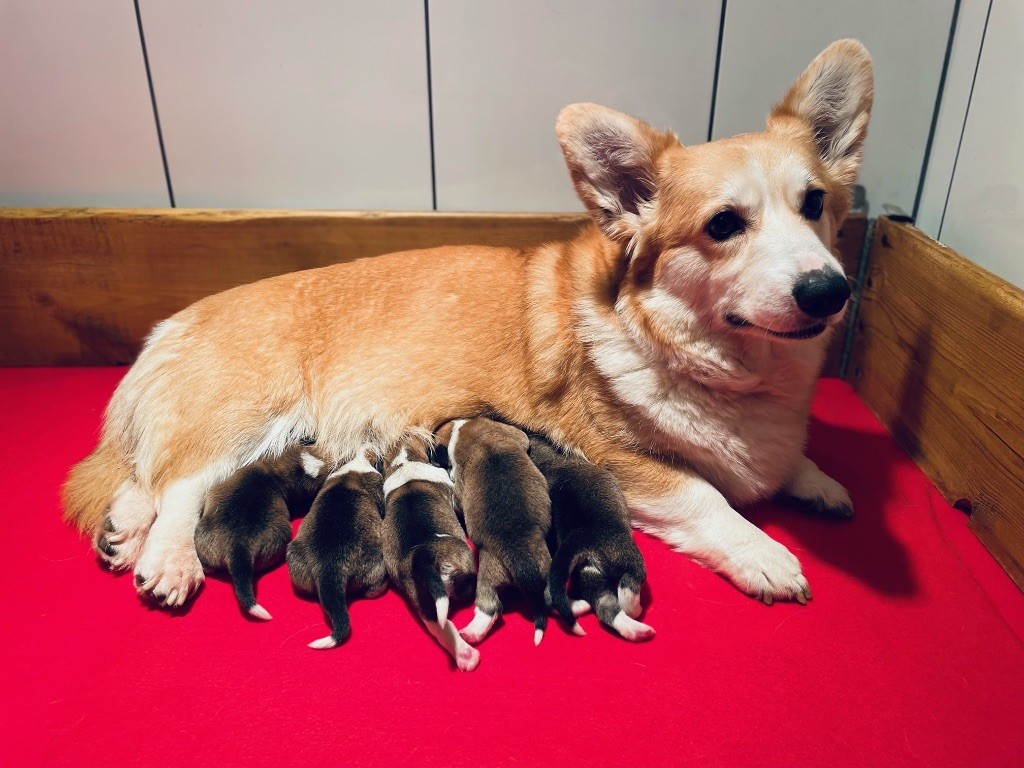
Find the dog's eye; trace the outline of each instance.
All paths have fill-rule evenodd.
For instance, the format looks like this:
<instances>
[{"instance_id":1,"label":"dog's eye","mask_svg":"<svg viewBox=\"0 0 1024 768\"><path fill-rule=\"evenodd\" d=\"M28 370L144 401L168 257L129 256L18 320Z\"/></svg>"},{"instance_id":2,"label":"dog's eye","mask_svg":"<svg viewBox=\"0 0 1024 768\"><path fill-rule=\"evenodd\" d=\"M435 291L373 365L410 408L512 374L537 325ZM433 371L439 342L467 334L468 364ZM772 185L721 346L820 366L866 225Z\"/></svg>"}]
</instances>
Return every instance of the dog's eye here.
<instances>
[{"instance_id":1,"label":"dog's eye","mask_svg":"<svg viewBox=\"0 0 1024 768\"><path fill-rule=\"evenodd\" d=\"M709 236L718 241L725 241L741 231L745 228L745 223L743 219L733 211L729 210L724 210L713 216L707 225L706 230Z\"/></svg>"},{"instance_id":2,"label":"dog's eye","mask_svg":"<svg viewBox=\"0 0 1024 768\"><path fill-rule=\"evenodd\" d=\"M809 190L806 195L802 207L801 212L804 217L813 221L819 220L823 212L825 191L821 190Z\"/></svg>"}]
</instances>

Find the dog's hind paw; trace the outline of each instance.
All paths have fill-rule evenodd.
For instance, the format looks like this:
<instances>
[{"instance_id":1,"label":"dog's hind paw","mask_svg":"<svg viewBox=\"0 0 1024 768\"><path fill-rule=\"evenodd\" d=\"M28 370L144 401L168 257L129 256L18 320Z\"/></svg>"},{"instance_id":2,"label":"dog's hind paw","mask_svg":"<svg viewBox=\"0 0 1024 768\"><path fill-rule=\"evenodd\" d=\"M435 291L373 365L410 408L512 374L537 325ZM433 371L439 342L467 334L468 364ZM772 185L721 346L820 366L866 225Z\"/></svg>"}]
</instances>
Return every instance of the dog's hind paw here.
<instances>
[{"instance_id":1,"label":"dog's hind paw","mask_svg":"<svg viewBox=\"0 0 1024 768\"><path fill-rule=\"evenodd\" d=\"M844 487L824 473L812 462L804 456L794 476L783 489L780 500L789 505L806 512L817 515L842 518L851 518L854 514L852 500Z\"/></svg>"},{"instance_id":2,"label":"dog's hind paw","mask_svg":"<svg viewBox=\"0 0 1024 768\"><path fill-rule=\"evenodd\" d=\"M130 482L121 487L115 496L108 514L94 536L94 547L101 560L113 570L122 570L133 567L139 559L149 531L155 517L155 509L151 499L134 484Z\"/></svg>"}]
</instances>

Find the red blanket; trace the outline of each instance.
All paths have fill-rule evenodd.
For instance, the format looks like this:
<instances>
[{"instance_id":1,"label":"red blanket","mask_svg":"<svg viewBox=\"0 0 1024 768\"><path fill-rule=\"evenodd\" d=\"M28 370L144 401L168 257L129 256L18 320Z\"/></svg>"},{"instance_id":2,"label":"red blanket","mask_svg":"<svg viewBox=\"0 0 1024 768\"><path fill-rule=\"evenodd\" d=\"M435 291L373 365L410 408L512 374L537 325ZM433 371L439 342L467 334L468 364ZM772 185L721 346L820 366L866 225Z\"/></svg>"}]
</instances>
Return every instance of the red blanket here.
<instances>
[{"instance_id":1,"label":"red blanket","mask_svg":"<svg viewBox=\"0 0 1024 768\"><path fill-rule=\"evenodd\" d=\"M481 647L482 663L475 673L460 674L396 593L353 603L351 640L336 651L313 652L306 643L327 633L319 605L294 595L285 567L259 580L258 597L276 618L265 624L244 619L226 582L210 578L193 607L175 616L150 608L137 599L129 576L115 577L100 568L86 543L59 521L58 489L72 463L93 449L103 408L124 369L0 369L0 412L7 585L0 594L6 679L0 706L0 758L4 765L128 766L453 765L936 766L1024 766L1024 598L968 530L966 516L948 505L843 381L823 380L815 402L809 455L850 490L858 512L853 522L817 519L767 503L749 510L750 517L799 556L816 597L809 605L761 605L658 541L637 533L650 570L644 617L659 633L644 645L627 644L584 617L587 636L578 639L554 623L537 649L529 620L514 612ZM471 614L465 607L453 616L460 627Z\"/></svg>"}]
</instances>

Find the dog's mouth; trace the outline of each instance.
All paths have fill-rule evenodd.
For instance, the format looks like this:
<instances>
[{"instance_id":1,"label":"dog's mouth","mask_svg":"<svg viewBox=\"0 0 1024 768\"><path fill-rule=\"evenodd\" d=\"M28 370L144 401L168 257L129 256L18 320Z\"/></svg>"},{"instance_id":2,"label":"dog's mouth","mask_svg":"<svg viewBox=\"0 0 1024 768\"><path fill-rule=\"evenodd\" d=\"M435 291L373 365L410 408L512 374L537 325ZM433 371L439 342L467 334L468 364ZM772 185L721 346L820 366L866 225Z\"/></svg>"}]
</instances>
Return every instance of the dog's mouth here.
<instances>
[{"instance_id":1,"label":"dog's mouth","mask_svg":"<svg viewBox=\"0 0 1024 768\"><path fill-rule=\"evenodd\" d=\"M827 329L827 323L816 323L797 330L787 331L778 331L765 327L756 325L734 314L729 313L725 318L727 323L735 328L748 328L755 329L776 338L795 340L809 339L819 336Z\"/></svg>"}]
</instances>

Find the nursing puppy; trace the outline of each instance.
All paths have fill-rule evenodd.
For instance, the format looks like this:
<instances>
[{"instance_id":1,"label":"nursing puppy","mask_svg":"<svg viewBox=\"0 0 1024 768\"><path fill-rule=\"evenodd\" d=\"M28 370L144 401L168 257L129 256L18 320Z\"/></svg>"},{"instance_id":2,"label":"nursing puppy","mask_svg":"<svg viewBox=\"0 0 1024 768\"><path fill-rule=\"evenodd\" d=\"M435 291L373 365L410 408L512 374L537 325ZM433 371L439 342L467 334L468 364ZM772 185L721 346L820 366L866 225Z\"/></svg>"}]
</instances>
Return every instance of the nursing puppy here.
<instances>
[{"instance_id":1,"label":"nursing puppy","mask_svg":"<svg viewBox=\"0 0 1024 768\"><path fill-rule=\"evenodd\" d=\"M555 126L571 178L593 221L572 240L528 249L459 246L397 253L275 277L205 298L157 326L109 405L98 449L74 469L64 490L66 517L115 549L101 558L136 571L142 591L185 599L204 578L192 539L206 491L238 468L310 436L334 463L352 455L367 441L384 451L409 430L431 431L454 416L492 415L542 435L612 470L629 503L634 523L732 580L741 590L766 601L807 599L811 592L797 557L742 516L736 508L780 494L827 513L851 509L848 493L803 455L811 397L831 334L844 316L850 289L832 249L849 208L868 124L873 90L871 59L859 42L840 40L817 57L770 114L766 130L684 148L675 136L627 115L589 103L568 106ZM363 343L388 328L387 344ZM198 390L206 408L187 407Z\"/></svg>"},{"instance_id":2,"label":"nursing puppy","mask_svg":"<svg viewBox=\"0 0 1024 768\"><path fill-rule=\"evenodd\" d=\"M460 671L473 671L479 663L480 654L461 637L448 617L450 598L462 599L472 593L475 572L473 554L465 540L465 533L455 513L452 482L446 470L429 464L426 441L416 438L402 440L385 462L385 515L383 527L384 560L393 583L401 589L417 609L427 629L453 657Z\"/></svg>"},{"instance_id":3,"label":"nursing puppy","mask_svg":"<svg viewBox=\"0 0 1024 768\"><path fill-rule=\"evenodd\" d=\"M343 643L351 632L347 595L356 591L373 598L387 588L387 574L384 564L381 525L384 510L383 479L375 467L376 457L372 450L364 446L355 458L330 474L300 526L296 538L287 547L287 560L293 585L299 590L315 594L331 621L332 631L328 636L309 643L310 648L327 649Z\"/></svg>"},{"instance_id":4,"label":"nursing puppy","mask_svg":"<svg viewBox=\"0 0 1024 768\"><path fill-rule=\"evenodd\" d=\"M534 643L539 644L546 628L549 608L545 594L551 559L546 543L546 537L551 524L551 507L546 481L528 456L529 440L525 433L515 427L485 418L447 422L437 433L438 443L446 446L454 488L455 500L465 519L467 534L477 548L478 568L474 619L460 633L469 643L479 643L490 632L503 609L497 590L509 586L516 586L527 599L533 614L535 628Z\"/></svg>"},{"instance_id":5,"label":"nursing puppy","mask_svg":"<svg viewBox=\"0 0 1024 768\"><path fill-rule=\"evenodd\" d=\"M583 606L571 604L567 592L567 582L573 580L578 593L586 604L592 606L600 621L628 640L639 641L653 638L654 629L636 620L640 613L640 589L646 578L646 568L641 554L634 541L629 524L628 509L620 488L611 473L583 459L563 454L540 437L530 438L530 456L547 481L551 496L552 530L555 551L550 570L549 583L552 606L572 625L575 634L584 634L575 617Z\"/></svg>"},{"instance_id":6,"label":"nursing puppy","mask_svg":"<svg viewBox=\"0 0 1024 768\"><path fill-rule=\"evenodd\" d=\"M256 601L253 582L255 573L271 568L284 560L285 548L291 538L290 508L299 510L308 503L323 483L324 464L312 447L293 446L276 458L264 458L238 471L225 481L213 487L207 495L202 516L195 532L195 546L203 567L215 570L228 570L238 602L251 616L269 621L272 615ZM182 602L185 596L173 594L155 595L156 599L173 605Z\"/></svg>"}]
</instances>

